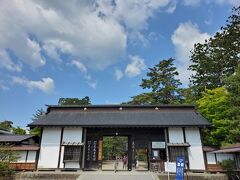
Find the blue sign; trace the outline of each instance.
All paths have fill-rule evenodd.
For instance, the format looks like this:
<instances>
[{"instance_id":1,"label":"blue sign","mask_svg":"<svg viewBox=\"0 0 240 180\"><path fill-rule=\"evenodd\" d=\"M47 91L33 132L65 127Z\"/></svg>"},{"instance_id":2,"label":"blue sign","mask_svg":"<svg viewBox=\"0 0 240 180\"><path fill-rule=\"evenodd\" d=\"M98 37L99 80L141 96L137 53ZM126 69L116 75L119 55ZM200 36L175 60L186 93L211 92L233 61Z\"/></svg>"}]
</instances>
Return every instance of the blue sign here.
<instances>
[{"instance_id":1,"label":"blue sign","mask_svg":"<svg viewBox=\"0 0 240 180\"><path fill-rule=\"evenodd\" d=\"M177 157L176 166L176 180L184 180L184 175L185 161L184 157Z\"/></svg>"}]
</instances>

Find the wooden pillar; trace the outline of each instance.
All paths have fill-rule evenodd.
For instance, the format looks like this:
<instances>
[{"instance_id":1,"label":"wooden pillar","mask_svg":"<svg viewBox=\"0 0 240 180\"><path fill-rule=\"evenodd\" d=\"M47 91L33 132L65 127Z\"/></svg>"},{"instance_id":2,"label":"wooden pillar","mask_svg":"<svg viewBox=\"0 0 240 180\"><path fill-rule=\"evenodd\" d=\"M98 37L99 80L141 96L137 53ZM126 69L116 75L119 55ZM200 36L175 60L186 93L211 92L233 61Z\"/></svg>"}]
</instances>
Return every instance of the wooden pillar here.
<instances>
[{"instance_id":1,"label":"wooden pillar","mask_svg":"<svg viewBox=\"0 0 240 180\"><path fill-rule=\"evenodd\" d=\"M82 140L83 144L82 159L82 168L84 171L85 166L85 162L86 148L86 139L87 129L85 128L83 128L83 135Z\"/></svg>"},{"instance_id":2,"label":"wooden pillar","mask_svg":"<svg viewBox=\"0 0 240 180\"><path fill-rule=\"evenodd\" d=\"M128 170L132 170L132 165L134 160L133 156L134 156L133 152L134 150L133 146L135 146L134 143L133 137L132 136L128 136Z\"/></svg>"},{"instance_id":3,"label":"wooden pillar","mask_svg":"<svg viewBox=\"0 0 240 180\"><path fill-rule=\"evenodd\" d=\"M57 167L59 170L60 166L61 156L62 148L62 144L63 134L64 128L61 128L61 134L60 138L59 151L58 161L58 165Z\"/></svg>"}]
</instances>

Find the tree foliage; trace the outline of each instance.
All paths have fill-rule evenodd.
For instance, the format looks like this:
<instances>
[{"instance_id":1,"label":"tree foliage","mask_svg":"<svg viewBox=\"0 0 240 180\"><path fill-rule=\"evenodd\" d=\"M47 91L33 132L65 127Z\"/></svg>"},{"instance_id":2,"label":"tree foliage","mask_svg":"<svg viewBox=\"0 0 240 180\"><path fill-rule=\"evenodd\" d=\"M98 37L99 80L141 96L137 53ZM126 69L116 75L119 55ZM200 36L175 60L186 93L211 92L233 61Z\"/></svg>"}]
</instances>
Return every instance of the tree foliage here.
<instances>
[{"instance_id":1,"label":"tree foliage","mask_svg":"<svg viewBox=\"0 0 240 180\"><path fill-rule=\"evenodd\" d=\"M13 128L12 124L13 126L13 122L8 120L3 120L5 121L0 122L0 128L10 131L11 131L12 127Z\"/></svg>"},{"instance_id":2,"label":"tree foliage","mask_svg":"<svg viewBox=\"0 0 240 180\"><path fill-rule=\"evenodd\" d=\"M161 61L152 68L149 68L149 72L147 73L148 79L142 79L142 82L140 86L144 89L149 88L147 89L151 89L153 93L152 94L154 99L156 103L161 104L170 104L175 102L179 100L179 96L178 95L179 91L178 86L182 84L181 83L179 79L175 79L177 78L175 77L179 75L174 64L174 59L170 58L169 59Z\"/></svg>"},{"instance_id":3,"label":"tree foliage","mask_svg":"<svg viewBox=\"0 0 240 180\"><path fill-rule=\"evenodd\" d=\"M38 110L34 113L36 114L31 115L34 117L32 117L32 121L34 121L38 119L45 114L45 111L41 108L42 109L36 109ZM30 129L30 134L38 136L40 136L41 132L41 128L36 127L32 129Z\"/></svg>"},{"instance_id":4,"label":"tree foliage","mask_svg":"<svg viewBox=\"0 0 240 180\"><path fill-rule=\"evenodd\" d=\"M240 6L237 8L233 8L233 14L229 17L225 26L221 28L221 31L216 33L213 37L206 41L202 44L195 44L194 48L192 52L191 59L192 65L188 68L196 73L191 76L191 82L195 90L200 97L201 93L206 89L213 89L225 85L224 80L227 77L233 74L237 66L240 61L240 55L239 57L240 49Z\"/></svg>"},{"instance_id":5,"label":"tree foliage","mask_svg":"<svg viewBox=\"0 0 240 180\"><path fill-rule=\"evenodd\" d=\"M90 105L91 103L90 98L87 96L85 96L85 97L81 99L77 98L59 98L58 105L62 106L65 105Z\"/></svg>"},{"instance_id":6,"label":"tree foliage","mask_svg":"<svg viewBox=\"0 0 240 180\"><path fill-rule=\"evenodd\" d=\"M18 126L16 127L13 126L13 122L8 120L3 120L5 121L0 122L0 128L4 129L15 134L18 134L23 135L21 134L26 134L26 131Z\"/></svg>"},{"instance_id":7,"label":"tree foliage","mask_svg":"<svg viewBox=\"0 0 240 180\"><path fill-rule=\"evenodd\" d=\"M108 160L113 159L117 156L119 157L123 157L126 153L127 149L128 139L127 137L117 136L108 136L103 138L103 156L105 160Z\"/></svg>"},{"instance_id":8,"label":"tree foliage","mask_svg":"<svg viewBox=\"0 0 240 180\"><path fill-rule=\"evenodd\" d=\"M12 175L14 171L11 167L10 165L11 163L16 161L18 157L18 155L15 151L11 150L11 145L5 144L0 144L0 180L1 178L2 177Z\"/></svg>"},{"instance_id":9,"label":"tree foliage","mask_svg":"<svg viewBox=\"0 0 240 180\"><path fill-rule=\"evenodd\" d=\"M143 93L132 97L132 100L124 104L144 105L151 104L169 104L178 103L181 99L180 93L180 88L177 87L181 85L181 84L180 80L175 77L178 76L178 73L175 66L174 65L174 59L170 58L169 59L163 60L158 63L154 67L150 68L147 74L148 79L142 79L142 82L140 86L144 89L150 89L151 91L152 92Z\"/></svg>"},{"instance_id":10,"label":"tree foliage","mask_svg":"<svg viewBox=\"0 0 240 180\"><path fill-rule=\"evenodd\" d=\"M198 108L201 113L205 117L212 123L213 127L210 129L205 130L204 137L204 144L219 145L225 143L235 143L240 141L240 128L239 119L237 120L233 115L232 110L234 106L231 101L231 97L229 92L223 87L219 87L221 88L216 88L212 90L207 90L203 95L197 102Z\"/></svg>"},{"instance_id":11,"label":"tree foliage","mask_svg":"<svg viewBox=\"0 0 240 180\"><path fill-rule=\"evenodd\" d=\"M12 128L12 132L15 134L22 135L26 134L26 131L18 126L15 128L16 127Z\"/></svg>"},{"instance_id":12,"label":"tree foliage","mask_svg":"<svg viewBox=\"0 0 240 180\"><path fill-rule=\"evenodd\" d=\"M218 145L223 141L225 141L228 133L228 124L230 123L229 116L229 108L230 104L229 99L229 95L227 91L223 88L217 88L212 90L208 90L204 93L202 98L197 101L198 109L204 117L208 119L212 124L213 125L212 129L209 129L205 131L204 142L206 144L214 144Z\"/></svg>"}]
</instances>

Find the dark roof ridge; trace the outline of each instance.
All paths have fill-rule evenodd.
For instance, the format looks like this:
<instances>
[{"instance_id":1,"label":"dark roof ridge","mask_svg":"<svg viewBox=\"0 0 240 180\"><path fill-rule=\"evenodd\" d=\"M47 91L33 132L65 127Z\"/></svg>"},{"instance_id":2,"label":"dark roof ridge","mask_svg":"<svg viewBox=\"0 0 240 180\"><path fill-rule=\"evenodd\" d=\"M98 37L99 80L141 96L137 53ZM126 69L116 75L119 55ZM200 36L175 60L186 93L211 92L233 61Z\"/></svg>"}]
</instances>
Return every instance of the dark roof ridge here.
<instances>
[{"instance_id":1,"label":"dark roof ridge","mask_svg":"<svg viewBox=\"0 0 240 180\"><path fill-rule=\"evenodd\" d=\"M187 108L195 108L195 105L185 104L163 104L147 105L129 105L113 104L102 104L86 105L48 105L46 104L47 107L51 108L51 107L55 108L59 108L74 107L87 107L92 108L90 107L95 108L109 108L114 107L112 108L118 107L135 108L146 108L150 107L148 108L155 107L168 107L172 108L170 107Z\"/></svg>"}]
</instances>

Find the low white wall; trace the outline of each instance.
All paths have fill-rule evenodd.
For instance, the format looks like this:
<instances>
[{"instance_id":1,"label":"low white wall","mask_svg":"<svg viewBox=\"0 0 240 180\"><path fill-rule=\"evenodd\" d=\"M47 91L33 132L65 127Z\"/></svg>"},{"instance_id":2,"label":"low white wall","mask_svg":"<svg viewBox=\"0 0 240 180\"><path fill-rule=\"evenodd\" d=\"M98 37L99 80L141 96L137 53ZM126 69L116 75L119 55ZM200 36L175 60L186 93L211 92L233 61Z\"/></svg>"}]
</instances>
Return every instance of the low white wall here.
<instances>
[{"instance_id":1,"label":"low white wall","mask_svg":"<svg viewBox=\"0 0 240 180\"><path fill-rule=\"evenodd\" d=\"M65 162L65 168L80 168L79 162Z\"/></svg>"},{"instance_id":2,"label":"low white wall","mask_svg":"<svg viewBox=\"0 0 240 180\"><path fill-rule=\"evenodd\" d=\"M165 168L165 172L169 172L176 173L176 162L165 162L164 164Z\"/></svg>"},{"instance_id":3,"label":"low white wall","mask_svg":"<svg viewBox=\"0 0 240 180\"><path fill-rule=\"evenodd\" d=\"M227 160L231 159L232 160L234 159L234 155L233 154L221 153L215 153L207 152L206 154L207 160L207 164L217 164L218 162L222 162L223 160ZM215 160L215 156L216 154L216 158ZM217 159L217 163L216 161Z\"/></svg>"},{"instance_id":4,"label":"low white wall","mask_svg":"<svg viewBox=\"0 0 240 180\"><path fill-rule=\"evenodd\" d=\"M38 168L57 168L58 162L59 152L60 142L61 132L61 128L48 128L46 127L44 128L43 129L41 143L39 159L38 164Z\"/></svg>"},{"instance_id":5,"label":"low white wall","mask_svg":"<svg viewBox=\"0 0 240 180\"><path fill-rule=\"evenodd\" d=\"M188 147L188 151L189 161L190 169L199 170L205 170L204 158L203 153L201 141L201 138L199 128L185 128L186 143L187 141L190 145L189 149Z\"/></svg>"},{"instance_id":6,"label":"low white wall","mask_svg":"<svg viewBox=\"0 0 240 180\"><path fill-rule=\"evenodd\" d=\"M234 158L233 154L220 153L216 153L217 161L220 162L224 160L229 160L229 159L233 160Z\"/></svg>"},{"instance_id":7,"label":"low white wall","mask_svg":"<svg viewBox=\"0 0 240 180\"><path fill-rule=\"evenodd\" d=\"M35 162L36 158L36 151L28 151L28 152L27 162L31 163L30 162L32 163Z\"/></svg>"},{"instance_id":8,"label":"low white wall","mask_svg":"<svg viewBox=\"0 0 240 180\"><path fill-rule=\"evenodd\" d=\"M207 164L216 164L215 153L211 153L207 152L206 154L207 160Z\"/></svg>"},{"instance_id":9,"label":"low white wall","mask_svg":"<svg viewBox=\"0 0 240 180\"><path fill-rule=\"evenodd\" d=\"M26 159L27 151L17 151L17 158L18 156L17 162L22 163L26 162Z\"/></svg>"}]
</instances>

